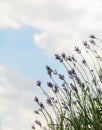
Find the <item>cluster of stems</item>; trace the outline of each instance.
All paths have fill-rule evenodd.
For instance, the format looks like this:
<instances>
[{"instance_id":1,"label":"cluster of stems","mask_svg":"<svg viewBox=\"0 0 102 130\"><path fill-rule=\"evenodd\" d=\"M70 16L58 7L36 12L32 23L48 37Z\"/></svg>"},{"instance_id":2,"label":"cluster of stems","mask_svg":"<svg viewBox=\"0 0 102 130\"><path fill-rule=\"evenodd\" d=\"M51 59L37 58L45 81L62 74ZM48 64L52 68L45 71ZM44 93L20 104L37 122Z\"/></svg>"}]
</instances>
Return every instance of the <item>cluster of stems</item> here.
<instances>
[{"instance_id":1,"label":"cluster of stems","mask_svg":"<svg viewBox=\"0 0 102 130\"><path fill-rule=\"evenodd\" d=\"M59 54L55 54L55 59L63 65L67 74L60 73L59 74L57 70L53 70L51 67L47 66L46 67L47 72L51 80L47 82L47 91L49 88L52 93L52 94L45 90L43 86L41 81L38 80L36 85L43 91L45 98L46 96L46 100L45 102L39 101L39 97L35 96L34 100L38 106L34 111L34 113L38 115L39 119L35 120L33 126L32 124L32 129L36 129L36 125L37 125L43 130L102 130L102 59L101 55L102 51L101 45L102 41L93 35L90 35L90 38L89 42L85 41L83 41L84 50L82 52L82 50L78 47L75 47L74 51L77 53L76 58L74 55L70 56L66 56L66 54L65 53ZM40 121L40 117L43 117L46 123L46 124ZM84 51L86 54L84 56L83 52ZM95 43L98 42L98 44Z\"/></svg>"}]
</instances>

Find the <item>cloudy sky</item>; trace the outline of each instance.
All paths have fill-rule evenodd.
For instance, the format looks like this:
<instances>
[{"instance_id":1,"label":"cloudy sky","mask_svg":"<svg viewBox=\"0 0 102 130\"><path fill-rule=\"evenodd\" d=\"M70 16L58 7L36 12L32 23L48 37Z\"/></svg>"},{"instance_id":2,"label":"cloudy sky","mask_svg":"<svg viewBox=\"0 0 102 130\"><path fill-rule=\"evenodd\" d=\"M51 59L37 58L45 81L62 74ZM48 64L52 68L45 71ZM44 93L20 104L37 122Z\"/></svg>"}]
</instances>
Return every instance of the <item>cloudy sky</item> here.
<instances>
[{"instance_id":1,"label":"cloudy sky","mask_svg":"<svg viewBox=\"0 0 102 130\"><path fill-rule=\"evenodd\" d=\"M1 126L2 130L31 130L31 125L35 118L33 112L33 111L36 106L33 101L33 97L36 95L39 95L39 90L35 86L35 80L39 79L45 82L48 77L45 68L46 64L56 66L56 64L52 54L57 53L66 52L67 54L72 52L73 46L82 44L82 40L86 40L91 33L97 36L101 37L102 29L102 0L0 0L0 112Z\"/></svg>"}]
</instances>

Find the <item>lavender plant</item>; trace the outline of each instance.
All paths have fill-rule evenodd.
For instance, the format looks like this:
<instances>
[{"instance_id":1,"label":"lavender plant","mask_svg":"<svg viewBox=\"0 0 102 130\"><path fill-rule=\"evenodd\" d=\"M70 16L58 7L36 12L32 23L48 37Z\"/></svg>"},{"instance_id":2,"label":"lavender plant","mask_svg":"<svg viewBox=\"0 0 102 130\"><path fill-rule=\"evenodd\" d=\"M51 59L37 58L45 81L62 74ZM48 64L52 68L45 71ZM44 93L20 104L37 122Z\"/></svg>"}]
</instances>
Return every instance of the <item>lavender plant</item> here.
<instances>
[{"instance_id":1,"label":"lavender plant","mask_svg":"<svg viewBox=\"0 0 102 130\"><path fill-rule=\"evenodd\" d=\"M38 106L37 110L34 110L35 114L37 114L39 117L32 126L32 129L36 129L36 125L37 125L43 130L102 130L102 59L101 54L102 50L101 45L102 41L93 35L90 35L90 39L89 42L85 41L83 41L84 51L85 52L87 56L84 55L82 50L78 47L75 47L74 51L75 51L78 56L76 59L74 55L70 56L66 56L66 54L65 53L59 54L55 54L55 59L59 61L64 67L66 71L66 72L65 76L63 73L61 74L56 71L58 70L53 70L51 67L47 66L46 67L47 72L51 80L47 82L48 89L52 92L54 96L52 98L51 94L46 91L42 85L41 81L37 81L36 84L43 92L45 97L46 97L46 102L39 101L39 97L35 96L34 100ZM46 123L46 127L40 120L40 116L43 117ZM100 44L96 44L96 39ZM90 59L90 64L88 61L89 57ZM57 80L58 77L60 81ZM78 57L80 57L80 61Z\"/></svg>"}]
</instances>

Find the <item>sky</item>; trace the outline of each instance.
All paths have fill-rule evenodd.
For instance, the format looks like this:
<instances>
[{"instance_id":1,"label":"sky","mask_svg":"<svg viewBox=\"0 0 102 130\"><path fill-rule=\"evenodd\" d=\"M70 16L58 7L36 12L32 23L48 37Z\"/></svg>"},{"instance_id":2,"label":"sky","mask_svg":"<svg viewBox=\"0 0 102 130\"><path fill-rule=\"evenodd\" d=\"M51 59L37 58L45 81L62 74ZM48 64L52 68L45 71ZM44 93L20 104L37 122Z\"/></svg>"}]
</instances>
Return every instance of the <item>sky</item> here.
<instances>
[{"instance_id":1,"label":"sky","mask_svg":"<svg viewBox=\"0 0 102 130\"><path fill-rule=\"evenodd\" d=\"M35 119L34 112L33 112L36 107L36 105L33 100L35 95L39 95L40 91L35 85L36 80L40 79L45 83L48 78L46 71L45 66L48 65L59 68L61 70L60 66L55 62L54 58L54 54L64 52L69 55L72 51L75 45L81 46L83 40L87 40L89 35L92 34L101 38L102 28L102 0L0 0L0 112L1 126L1 130L30 130L31 126ZM43 94L40 94L41 98L43 98Z\"/></svg>"}]
</instances>

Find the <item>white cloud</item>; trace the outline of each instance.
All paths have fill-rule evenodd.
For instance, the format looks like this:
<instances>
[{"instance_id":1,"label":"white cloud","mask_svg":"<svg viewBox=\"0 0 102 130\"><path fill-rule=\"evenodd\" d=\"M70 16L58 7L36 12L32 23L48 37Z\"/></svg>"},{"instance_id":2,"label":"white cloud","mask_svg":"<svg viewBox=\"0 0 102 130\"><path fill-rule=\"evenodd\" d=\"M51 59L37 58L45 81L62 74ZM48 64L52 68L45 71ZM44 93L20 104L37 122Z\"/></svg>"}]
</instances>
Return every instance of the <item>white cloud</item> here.
<instances>
[{"instance_id":1,"label":"white cloud","mask_svg":"<svg viewBox=\"0 0 102 130\"><path fill-rule=\"evenodd\" d=\"M20 23L18 23L14 17L15 16L11 16L11 12L13 11L12 8L11 4L7 1L0 1L0 28L8 28L9 27L16 28L16 29L20 27Z\"/></svg>"},{"instance_id":2,"label":"white cloud","mask_svg":"<svg viewBox=\"0 0 102 130\"><path fill-rule=\"evenodd\" d=\"M42 32L44 33L36 34L34 36L34 43L38 46L44 49L44 51L45 49L47 53L53 54L55 51L55 53L64 51L67 52L67 51L70 52L73 50L73 44L72 46L73 40L76 44L76 40L75 40L76 38L78 42L79 38L78 40L74 35L74 32L72 36L72 34L73 33L69 34L58 33L60 32L56 33L52 32L54 33L47 32L49 33L45 32ZM69 44L71 44L70 48L69 49ZM74 38L72 41L73 36Z\"/></svg>"},{"instance_id":3,"label":"white cloud","mask_svg":"<svg viewBox=\"0 0 102 130\"><path fill-rule=\"evenodd\" d=\"M31 128L32 123L34 122L35 118L33 111L36 107L36 106L33 101L34 96L38 94L39 93L38 89L35 89L34 84L35 83L31 80L24 78L17 69L13 69L2 66L0 66L0 112L1 124L2 130L8 129L9 130L19 130L17 129L26 130L30 130Z\"/></svg>"},{"instance_id":4,"label":"white cloud","mask_svg":"<svg viewBox=\"0 0 102 130\"><path fill-rule=\"evenodd\" d=\"M30 26L37 29L41 31L41 33L39 34L35 34L34 39L35 37L35 44L49 52L53 52L62 50L67 52L69 46L73 46L73 43L77 43L80 44L79 41L81 42L81 40L87 37L88 37L89 33L94 33L98 35L101 31L102 29L101 25L102 21L101 17L102 11L102 1L100 0L50 0L52 1L44 0L16 0L4 0L0 1L0 27L9 28L19 28L23 26Z\"/></svg>"}]
</instances>

